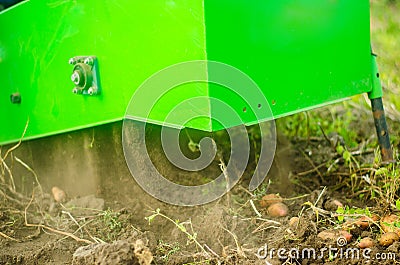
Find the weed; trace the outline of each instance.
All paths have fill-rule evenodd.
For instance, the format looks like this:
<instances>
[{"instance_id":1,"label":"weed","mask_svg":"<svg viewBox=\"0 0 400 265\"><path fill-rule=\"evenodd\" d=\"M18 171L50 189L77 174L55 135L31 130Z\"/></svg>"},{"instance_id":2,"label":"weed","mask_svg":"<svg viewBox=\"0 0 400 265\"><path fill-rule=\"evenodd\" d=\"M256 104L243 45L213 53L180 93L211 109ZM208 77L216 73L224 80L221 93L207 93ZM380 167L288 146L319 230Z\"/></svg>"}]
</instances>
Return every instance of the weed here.
<instances>
[{"instance_id":1,"label":"weed","mask_svg":"<svg viewBox=\"0 0 400 265\"><path fill-rule=\"evenodd\" d=\"M343 224L345 217L355 217L364 216L371 217L372 215L368 207L364 208L366 209L353 207L351 208L348 206L344 206L346 207L338 207L338 209L336 210L338 222Z\"/></svg>"},{"instance_id":2,"label":"weed","mask_svg":"<svg viewBox=\"0 0 400 265\"><path fill-rule=\"evenodd\" d=\"M291 138L309 139L313 137L325 137L333 134L337 134L344 139L344 141L349 147L353 147L357 146L357 135L355 131L351 130L352 124L356 119L348 103L345 102L339 103L329 108L324 108L296 114L277 120L277 124L278 130L288 137Z\"/></svg>"},{"instance_id":3,"label":"weed","mask_svg":"<svg viewBox=\"0 0 400 265\"><path fill-rule=\"evenodd\" d=\"M336 148L337 153L342 156L346 166L350 167L349 168L350 173L353 173L360 168L360 165L356 158L349 152L347 148L339 144Z\"/></svg>"},{"instance_id":4,"label":"weed","mask_svg":"<svg viewBox=\"0 0 400 265\"><path fill-rule=\"evenodd\" d=\"M271 180L269 180L268 183L264 183L256 189L253 193L254 197L258 200L260 200L263 196L267 194L268 189L271 183Z\"/></svg>"},{"instance_id":5,"label":"weed","mask_svg":"<svg viewBox=\"0 0 400 265\"><path fill-rule=\"evenodd\" d=\"M102 240L104 241L112 241L116 239L118 235L122 228L122 224L119 219L120 214L108 208L108 209L100 212L97 216L96 220L99 224L100 223L98 232L99 236L107 240Z\"/></svg>"},{"instance_id":6,"label":"weed","mask_svg":"<svg viewBox=\"0 0 400 265\"><path fill-rule=\"evenodd\" d=\"M188 221L183 223L178 220L174 220L160 212L160 209L156 209L153 213L153 214L145 218L149 223L150 224L158 216L163 218L174 224L179 230L185 234L188 239L187 245L193 242L198 246L205 255L209 257L210 255L200 243L198 242L197 237L197 233L193 231L191 220ZM190 233L185 226L185 223L189 225L191 229Z\"/></svg>"},{"instance_id":7,"label":"weed","mask_svg":"<svg viewBox=\"0 0 400 265\"><path fill-rule=\"evenodd\" d=\"M392 230L400 228L400 221L396 221L396 222L391 223L385 222L383 222L384 225L390 228L392 228L388 230Z\"/></svg>"},{"instance_id":8,"label":"weed","mask_svg":"<svg viewBox=\"0 0 400 265\"><path fill-rule=\"evenodd\" d=\"M157 250L160 254L161 255L160 257L164 262L168 262L170 257L171 256L181 250L179 243L175 242L176 243L169 244L160 240L158 246L157 245Z\"/></svg>"},{"instance_id":9,"label":"weed","mask_svg":"<svg viewBox=\"0 0 400 265\"><path fill-rule=\"evenodd\" d=\"M211 261L209 260L200 260L202 261L198 261L186 263L182 264L184 265L198 265L207 264L211 264Z\"/></svg>"},{"instance_id":10,"label":"weed","mask_svg":"<svg viewBox=\"0 0 400 265\"><path fill-rule=\"evenodd\" d=\"M100 213L100 217L101 215L103 217L103 221L104 223L109 229L114 230L118 229L118 231L121 227L122 226L118 219L119 214L113 211L109 208L108 209Z\"/></svg>"},{"instance_id":11,"label":"weed","mask_svg":"<svg viewBox=\"0 0 400 265\"><path fill-rule=\"evenodd\" d=\"M396 162L395 164L392 164L378 168L372 175L371 173L371 178L370 183L372 187L371 192L371 198L375 198L379 201L385 205L390 205L394 210L398 206L400 207L398 190L400 189L400 170Z\"/></svg>"}]
</instances>

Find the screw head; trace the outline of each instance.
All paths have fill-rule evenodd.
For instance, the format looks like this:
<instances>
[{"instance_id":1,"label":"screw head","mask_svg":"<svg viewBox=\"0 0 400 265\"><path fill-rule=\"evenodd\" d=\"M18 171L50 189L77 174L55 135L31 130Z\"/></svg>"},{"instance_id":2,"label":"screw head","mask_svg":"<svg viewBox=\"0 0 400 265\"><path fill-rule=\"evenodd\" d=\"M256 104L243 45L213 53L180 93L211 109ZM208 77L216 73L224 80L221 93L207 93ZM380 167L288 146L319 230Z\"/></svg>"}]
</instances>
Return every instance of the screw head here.
<instances>
[{"instance_id":1,"label":"screw head","mask_svg":"<svg viewBox=\"0 0 400 265\"><path fill-rule=\"evenodd\" d=\"M74 84L78 85L80 82L80 76L78 72L76 71L75 70L71 76L71 80Z\"/></svg>"},{"instance_id":2,"label":"screw head","mask_svg":"<svg viewBox=\"0 0 400 265\"><path fill-rule=\"evenodd\" d=\"M17 93L14 93L10 95L10 99L13 104L20 104L21 102L21 97L20 93L16 92Z\"/></svg>"},{"instance_id":3,"label":"screw head","mask_svg":"<svg viewBox=\"0 0 400 265\"><path fill-rule=\"evenodd\" d=\"M68 62L70 64L75 64L76 62L75 58L70 58Z\"/></svg>"},{"instance_id":4,"label":"screw head","mask_svg":"<svg viewBox=\"0 0 400 265\"><path fill-rule=\"evenodd\" d=\"M93 65L93 58L92 57L88 57L84 59L84 63L91 66Z\"/></svg>"},{"instance_id":5,"label":"screw head","mask_svg":"<svg viewBox=\"0 0 400 265\"><path fill-rule=\"evenodd\" d=\"M75 88L71 91L75 94L78 94L78 90L79 89Z\"/></svg>"},{"instance_id":6,"label":"screw head","mask_svg":"<svg viewBox=\"0 0 400 265\"><path fill-rule=\"evenodd\" d=\"M97 93L97 89L93 87L91 87L88 89L88 93L89 95L93 95Z\"/></svg>"}]
</instances>

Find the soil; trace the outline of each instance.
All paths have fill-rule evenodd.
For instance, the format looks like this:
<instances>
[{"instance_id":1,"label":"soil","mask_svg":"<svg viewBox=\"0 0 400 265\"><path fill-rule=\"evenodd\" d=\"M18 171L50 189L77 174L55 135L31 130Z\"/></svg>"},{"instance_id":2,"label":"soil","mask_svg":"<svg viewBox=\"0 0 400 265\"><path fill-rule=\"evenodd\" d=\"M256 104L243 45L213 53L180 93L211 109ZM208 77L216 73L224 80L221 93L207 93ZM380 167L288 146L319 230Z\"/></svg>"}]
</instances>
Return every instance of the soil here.
<instances>
[{"instance_id":1,"label":"soil","mask_svg":"<svg viewBox=\"0 0 400 265\"><path fill-rule=\"evenodd\" d=\"M347 167L341 160L333 173L327 173L327 167L317 167L338 158L336 151L323 137L306 140L294 139L290 140L280 134L275 159L262 189L252 194L247 188L254 163L250 165L240 183L219 200L202 206L190 207L179 207L160 202L143 191L135 182L126 167L118 161L119 171L124 173L113 175L103 174L100 180L88 180L98 183L95 194L76 195L76 190L70 187L66 191L67 197L61 202L56 202L51 194L51 188L57 181L51 178L40 178L42 192L37 185L33 193L17 196L8 190L1 191L7 195L0 203L1 211L0 264L286 264L394 264L393 259L379 260L364 257L358 246L359 239L368 236L378 241L380 234L378 227L373 225L365 230L358 228L347 229L334 216L338 206L331 201L336 200L345 205L364 208L369 205L371 211L379 215L385 214L375 201L359 200L355 193ZM279 194L289 209L288 216L272 218L259 204L263 194ZM340 236L338 232L333 236L322 239L318 236L321 231L344 230L351 231L352 239L340 248L337 241ZM161 152L155 151L155 143L152 156L158 166L174 180L178 179L172 165L165 163ZM388 247L382 247L377 244L367 254L372 257L394 253L398 256L400 243L396 242ZM214 163L200 176L220 173L219 165ZM343 255L347 249L356 249L360 256L351 258ZM369 153L357 159L373 163L374 153ZM292 251L293 257L277 254L279 248ZM170 220L158 215L150 222L145 218L157 213L157 209ZM290 224L290 218L300 216L297 225ZM312 248L317 251L315 258L306 251ZM99 148L105 143L94 141L94 148ZM330 254L326 251L320 254L326 248L334 248ZM182 231L182 227L192 235L192 238ZM77 181L77 190L83 189ZM204 252L196 243L204 247ZM121 157L122 153L114 156Z\"/></svg>"},{"instance_id":2,"label":"soil","mask_svg":"<svg viewBox=\"0 0 400 265\"><path fill-rule=\"evenodd\" d=\"M399 118L395 103L385 102L397 162L391 166L378 165L379 155L372 116L369 109L353 102L344 106L352 112L335 107L325 107L325 120L318 113L308 112L307 123L295 120L291 126L281 126L292 135L307 131L338 121L337 132L325 135L304 135L297 137L279 135L274 161L266 179L261 187L252 193L248 189L251 175L255 168L257 145L253 146L249 165L240 181L229 193L217 200L202 206L188 207L173 206L159 201L143 191L130 174L124 158L121 140L122 123L117 123L25 142L3 159L10 146L0 146L0 264L243 264L299 264L303 265L326 264L332 265L351 264L400 264L400 241L384 246L378 244L382 231L378 220L364 227L356 224L358 216L378 215L378 219L389 214L399 215L399 211L389 204L400 197L398 175L400 140ZM398 34L398 1L370 1L381 13L379 19L373 16L372 30L382 38L373 40L374 46L384 51L380 63L385 94L398 98L398 79L392 80L387 76L398 76L398 62L387 60L398 54L394 35ZM196 185L205 183L222 173L217 159L206 169L189 175L171 165L160 150L159 127L155 126L151 130L149 152L159 171L173 181L183 185ZM288 208L287 216L275 217L259 204L265 194L279 194ZM348 145L344 140L346 131L351 134L358 147L347 149L353 154L348 161L338 154L335 144ZM183 134L181 147L191 160L198 156L186 143L190 140ZM358 247L359 240L370 237L374 244L366 252ZM383 169L396 171L392 179L377 179L378 172L385 174ZM223 149L227 142L225 136L211 135ZM189 131L193 141L197 143L203 135ZM337 211L340 204L348 207L348 212L340 215ZM220 156L226 162L230 159L226 152ZM389 48L383 50L383 42L390 43ZM353 215L349 209L363 210ZM58 195L51 194L57 185ZM12 178L4 166L9 165ZM312 117L320 118L321 123L314 121ZM344 122L351 119L350 125Z\"/></svg>"}]
</instances>

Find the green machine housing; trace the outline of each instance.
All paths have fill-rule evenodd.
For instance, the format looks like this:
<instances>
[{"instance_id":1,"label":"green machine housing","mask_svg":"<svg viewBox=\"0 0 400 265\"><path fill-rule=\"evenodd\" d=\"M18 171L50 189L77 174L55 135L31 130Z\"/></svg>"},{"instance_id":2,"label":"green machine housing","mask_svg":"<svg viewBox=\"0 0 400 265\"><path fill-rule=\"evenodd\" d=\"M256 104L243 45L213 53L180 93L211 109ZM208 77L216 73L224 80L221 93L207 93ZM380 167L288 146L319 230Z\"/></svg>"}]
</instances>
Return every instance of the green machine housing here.
<instances>
[{"instance_id":1,"label":"green machine housing","mask_svg":"<svg viewBox=\"0 0 400 265\"><path fill-rule=\"evenodd\" d=\"M371 52L369 0L322 0L316 1L294 0L159 0L146 1L126 0L113 1L97 0L74 1L70 0L31 0L22 2L0 13L0 75L2 83L0 97L0 144L12 143L19 140L29 119L24 139L31 139L111 122L123 119L130 100L138 87L155 72L177 63L196 60L217 61L230 65L242 71L254 80L268 101L272 112L265 114L260 110L262 120L280 117L342 100L350 96L366 92L372 100L381 147L386 150L384 156L390 156L390 148L381 99L382 93L375 59ZM246 125L260 121L244 109L252 109L257 102L245 101L215 84L205 83L187 84L162 96L148 119L153 123L162 124L168 112L181 102L194 97L215 98L224 102L236 111ZM223 126L212 118L221 110L210 101L204 100L192 107L202 111L206 115L183 124L171 122L172 126L184 126L207 131L221 130ZM210 77L214 75L212 68L204 67L204 74ZM140 108L141 101L134 105Z\"/></svg>"}]
</instances>

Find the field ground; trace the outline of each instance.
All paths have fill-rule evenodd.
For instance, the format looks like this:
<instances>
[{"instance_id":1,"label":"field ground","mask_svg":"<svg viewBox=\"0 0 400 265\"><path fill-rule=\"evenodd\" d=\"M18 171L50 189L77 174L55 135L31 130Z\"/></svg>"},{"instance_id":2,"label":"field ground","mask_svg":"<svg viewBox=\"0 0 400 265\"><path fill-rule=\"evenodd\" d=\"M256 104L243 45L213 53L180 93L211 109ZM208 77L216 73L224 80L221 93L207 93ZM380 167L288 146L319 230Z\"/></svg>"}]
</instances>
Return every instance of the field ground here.
<instances>
[{"instance_id":1,"label":"field ground","mask_svg":"<svg viewBox=\"0 0 400 265\"><path fill-rule=\"evenodd\" d=\"M253 192L248 191L249 177L253 170L250 166L241 182L226 195L213 203L196 207L177 207L162 203L145 193L135 182L127 170L124 162L114 162L115 170L122 173L96 180L96 188L88 193L75 196L82 188L82 182L76 182L76 187L63 185L51 176L36 175L36 169L15 150L9 154L5 162L18 164L27 170L26 176L13 176L17 183L18 178L34 179L35 185L19 186L14 190L5 164L1 164L0 209L0 264L150 264L258 264L400 264L400 241L379 244L384 230L400 230L399 169L400 127L400 5L397 1L372 1L372 40L374 52L379 55L378 60L385 95L384 100L396 162L388 165L381 164L369 101L363 96L357 96L349 101L280 119L276 122L279 134L277 151L272 168L261 188ZM266 244L269 250L283 248L304 250L315 249L318 257L324 247L339 248L330 253L325 251L322 258L304 257L288 257L287 253L279 256L276 251L271 257L264 258ZM367 258L360 253L360 257L340 257L340 250L353 249L360 251L359 241L367 236L373 241ZM279 194L285 206L267 210L265 194ZM220 168L216 161L208 173L220 174ZM90 148L100 148L101 140L94 137ZM105 126L104 130L119 130L121 124ZM343 235L348 244L339 247L337 239ZM253 140L257 138L257 130L250 128L249 133ZM52 186L58 186L67 192L66 198L61 190L52 190ZM270 214L286 212L285 217L274 217ZM391 214L398 219L393 222L384 218ZM174 175L174 170L165 165L164 171ZM8 148L3 147L1 155L4 159ZM118 156L122 156L121 151L116 150ZM392 253L398 256L393 261ZM252 161L254 167L256 157ZM81 176L85 179L91 176Z\"/></svg>"}]
</instances>

